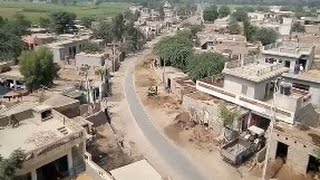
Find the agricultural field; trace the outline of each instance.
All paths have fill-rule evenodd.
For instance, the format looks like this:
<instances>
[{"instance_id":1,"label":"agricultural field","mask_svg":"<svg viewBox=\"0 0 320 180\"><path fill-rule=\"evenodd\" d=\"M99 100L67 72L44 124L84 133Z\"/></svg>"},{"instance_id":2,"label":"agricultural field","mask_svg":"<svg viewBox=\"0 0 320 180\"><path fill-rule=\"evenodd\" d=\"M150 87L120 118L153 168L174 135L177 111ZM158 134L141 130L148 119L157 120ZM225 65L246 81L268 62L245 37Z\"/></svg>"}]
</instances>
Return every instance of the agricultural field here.
<instances>
[{"instance_id":1,"label":"agricultural field","mask_svg":"<svg viewBox=\"0 0 320 180\"><path fill-rule=\"evenodd\" d=\"M16 2L4 2L0 0L0 17L11 19L16 13L20 13L26 16L30 21L34 22L38 22L41 17L47 17L51 12L58 11L66 11L75 13L79 19L80 18L86 16L92 17L97 19L101 18L105 18L114 16L128 8L129 4L125 3L105 3L98 5L65 5L67 6L62 5L50 4L38 3Z\"/></svg>"}]
</instances>

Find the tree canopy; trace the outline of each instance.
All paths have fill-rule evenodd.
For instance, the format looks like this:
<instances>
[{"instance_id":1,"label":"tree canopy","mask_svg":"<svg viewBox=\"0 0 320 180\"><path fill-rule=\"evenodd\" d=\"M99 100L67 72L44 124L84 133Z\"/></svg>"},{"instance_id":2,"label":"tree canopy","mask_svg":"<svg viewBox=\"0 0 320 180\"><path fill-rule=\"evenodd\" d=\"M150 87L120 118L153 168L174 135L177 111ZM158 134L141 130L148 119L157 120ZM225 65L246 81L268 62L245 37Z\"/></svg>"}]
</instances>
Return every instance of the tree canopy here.
<instances>
[{"instance_id":1,"label":"tree canopy","mask_svg":"<svg viewBox=\"0 0 320 180\"><path fill-rule=\"evenodd\" d=\"M230 8L228 6L224 5L220 7L219 10L219 17L223 18L224 17L228 16L231 12Z\"/></svg>"},{"instance_id":2,"label":"tree canopy","mask_svg":"<svg viewBox=\"0 0 320 180\"><path fill-rule=\"evenodd\" d=\"M92 42L86 42L81 48L80 50L86 53L102 53L103 51L103 49L99 47L100 46L96 43Z\"/></svg>"},{"instance_id":3,"label":"tree canopy","mask_svg":"<svg viewBox=\"0 0 320 180\"><path fill-rule=\"evenodd\" d=\"M18 149L14 151L13 151L8 159L4 158L1 155L0 158L0 179L5 180L10 180L14 177L16 170L22 168L23 163L25 160L26 156L22 150Z\"/></svg>"},{"instance_id":4,"label":"tree canopy","mask_svg":"<svg viewBox=\"0 0 320 180\"><path fill-rule=\"evenodd\" d=\"M79 20L81 20L81 25L85 26L86 28L90 28L92 24L92 23L94 20L94 18L86 16L84 17L83 17Z\"/></svg>"},{"instance_id":5,"label":"tree canopy","mask_svg":"<svg viewBox=\"0 0 320 180\"><path fill-rule=\"evenodd\" d=\"M112 31L112 26L111 22L110 22L103 20L104 21L100 21L98 27L94 28L93 31L93 36L98 39L103 39L107 42L112 42L113 38L112 32L111 29Z\"/></svg>"},{"instance_id":6,"label":"tree canopy","mask_svg":"<svg viewBox=\"0 0 320 180\"><path fill-rule=\"evenodd\" d=\"M301 33L305 32L305 27L299 22L295 22L292 26L292 31L295 32L300 32L298 33L303 32Z\"/></svg>"},{"instance_id":7,"label":"tree canopy","mask_svg":"<svg viewBox=\"0 0 320 180\"><path fill-rule=\"evenodd\" d=\"M210 76L221 74L222 71L224 67L224 64L226 60L221 54L217 53L208 52L204 52L204 53L197 54L195 53L187 58L186 63L187 61L187 71L189 76L194 80L196 80L204 78Z\"/></svg>"},{"instance_id":8,"label":"tree canopy","mask_svg":"<svg viewBox=\"0 0 320 180\"><path fill-rule=\"evenodd\" d=\"M40 87L42 85L47 86L51 86L53 83L54 78L58 77L57 73L59 69L57 65L53 63L53 55L51 51L49 49L45 48L39 48L38 50L32 51L23 51L20 57L19 58L19 70L20 72L23 76L23 80L26 85L29 89L36 89Z\"/></svg>"},{"instance_id":9,"label":"tree canopy","mask_svg":"<svg viewBox=\"0 0 320 180\"><path fill-rule=\"evenodd\" d=\"M231 35L232 34L240 34L241 32L241 27L238 23L234 18L231 18L231 19L228 24L227 28Z\"/></svg>"},{"instance_id":10,"label":"tree canopy","mask_svg":"<svg viewBox=\"0 0 320 180\"><path fill-rule=\"evenodd\" d=\"M159 41L155 46L154 50L155 52L161 59L166 61L166 66L170 65L177 68L184 70L186 69L186 58L190 56L192 53L193 44L191 40L189 39L191 35L191 34L190 30L185 30L172 37L166 37Z\"/></svg>"},{"instance_id":11,"label":"tree canopy","mask_svg":"<svg viewBox=\"0 0 320 180\"><path fill-rule=\"evenodd\" d=\"M256 30L257 32L257 27L253 25L252 26L248 19L246 19L245 21L244 19L243 25L243 29L244 35L247 39L249 41L253 41L255 40Z\"/></svg>"},{"instance_id":12,"label":"tree canopy","mask_svg":"<svg viewBox=\"0 0 320 180\"><path fill-rule=\"evenodd\" d=\"M24 45L21 39L17 36L7 31L3 30L0 27L0 61L4 61L8 60L15 59L19 56L23 48L23 44Z\"/></svg>"},{"instance_id":13,"label":"tree canopy","mask_svg":"<svg viewBox=\"0 0 320 180\"><path fill-rule=\"evenodd\" d=\"M122 14L120 14L118 15L113 18L112 19L112 30L111 28L112 35L115 41L122 41L124 36L125 29L125 25L124 22L125 24L124 18Z\"/></svg>"},{"instance_id":14,"label":"tree canopy","mask_svg":"<svg viewBox=\"0 0 320 180\"><path fill-rule=\"evenodd\" d=\"M231 16L233 17L231 18L234 18L238 21L245 22L243 21L248 20L248 18L247 11L243 8L239 8L234 12L233 12Z\"/></svg>"},{"instance_id":15,"label":"tree canopy","mask_svg":"<svg viewBox=\"0 0 320 180\"><path fill-rule=\"evenodd\" d=\"M212 5L206 8L205 9L203 12L203 18L205 21L209 21L213 22L219 17L218 8L216 5Z\"/></svg>"},{"instance_id":16,"label":"tree canopy","mask_svg":"<svg viewBox=\"0 0 320 180\"><path fill-rule=\"evenodd\" d=\"M278 34L276 31L270 28L266 28L262 27L263 28L258 28L256 31L255 36L255 40L259 41L263 44L261 45L266 45L270 44L275 43L279 35Z\"/></svg>"},{"instance_id":17,"label":"tree canopy","mask_svg":"<svg viewBox=\"0 0 320 180\"><path fill-rule=\"evenodd\" d=\"M221 104L219 107L219 112L220 118L222 118L224 126L228 126L228 127L232 126L233 122L239 117L240 113L239 111L235 110L229 110L226 106L225 104Z\"/></svg>"},{"instance_id":18,"label":"tree canopy","mask_svg":"<svg viewBox=\"0 0 320 180\"><path fill-rule=\"evenodd\" d=\"M69 31L69 30L74 28L74 21L76 18L76 14L70 12L58 11L59 12L54 12L49 15L50 20L51 24L51 30L56 33L59 34L65 33Z\"/></svg>"}]
</instances>

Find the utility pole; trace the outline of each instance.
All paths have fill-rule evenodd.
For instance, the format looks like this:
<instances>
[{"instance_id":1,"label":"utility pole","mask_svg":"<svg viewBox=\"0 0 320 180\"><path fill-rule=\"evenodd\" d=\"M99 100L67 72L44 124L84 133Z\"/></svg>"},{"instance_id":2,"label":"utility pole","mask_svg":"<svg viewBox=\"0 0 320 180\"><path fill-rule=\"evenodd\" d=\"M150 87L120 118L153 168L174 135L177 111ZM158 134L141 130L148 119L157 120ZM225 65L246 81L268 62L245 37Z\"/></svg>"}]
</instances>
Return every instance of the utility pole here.
<instances>
[{"instance_id":1,"label":"utility pole","mask_svg":"<svg viewBox=\"0 0 320 180\"><path fill-rule=\"evenodd\" d=\"M165 75L166 71L166 59L164 54L163 59L163 78L164 88L166 91L167 88L166 81L165 77L166 79L166 73Z\"/></svg>"},{"instance_id":2,"label":"utility pole","mask_svg":"<svg viewBox=\"0 0 320 180\"><path fill-rule=\"evenodd\" d=\"M274 99L273 101L270 111L271 109L271 116L270 114L271 120L268 135L268 141L266 149L265 161L263 169L262 179L264 180L268 180L269 178L267 176L267 168L268 164L269 156L270 151L269 150L271 145L271 141L274 125L276 120L275 117L274 110L275 108L274 103ZM275 89L278 89L276 86Z\"/></svg>"}]
</instances>

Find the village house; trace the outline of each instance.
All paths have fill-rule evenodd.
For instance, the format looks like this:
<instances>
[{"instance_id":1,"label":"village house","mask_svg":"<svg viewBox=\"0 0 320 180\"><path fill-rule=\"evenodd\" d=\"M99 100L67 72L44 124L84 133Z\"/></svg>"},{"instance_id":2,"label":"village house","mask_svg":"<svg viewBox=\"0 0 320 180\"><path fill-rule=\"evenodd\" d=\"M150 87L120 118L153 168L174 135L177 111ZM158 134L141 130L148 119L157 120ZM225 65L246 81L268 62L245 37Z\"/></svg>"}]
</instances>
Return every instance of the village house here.
<instances>
[{"instance_id":1,"label":"village house","mask_svg":"<svg viewBox=\"0 0 320 180\"><path fill-rule=\"evenodd\" d=\"M320 133L319 127L311 127L303 124L297 123L293 125L289 125L285 123L281 122L277 122L274 126L271 137L270 142L270 151L268 160L271 161L279 158L283 159L285 165L297 174L301 174L305 175L308 174L312 176L319 173L319 159L318 161L320 145L319 143ZM316 121L319 124L319 120L317 116Z\"/></svg>"},{"instance_id":2,"label":"village house","mask_svg":"<svg viewBox=\"0 0 320 180\"><path fill-rule=\"evenodd\" d=\"M245 37L241 35L220 34L205 33L205 32L201 33L201 32L197 34L198 39L199 37L200 45L200 49L196 47L196 50L217 52L222 54L227 57L231 59L238 59L238 57L243 56L248 53L250 49L248 45Z\"/></svg>"},{"instance_id":3,"label":"village house","mask_svg":"<svg viewBox=\"0 0 320 180\"><path fill-rule=\"evenodd\" d=\"M52 51L53 55L53 59L55 63L64 63L69 64L74 62L75 55L81 51L81 47L90 40L90 36L72 36L74 37L70 38L61 37L62 40L58 40L57 42L49 43L51 44L46 44L45 47L47 47Z\"/></svg>"},{"instance_id":4,"label":"village house","mask_svg":"<svg viewBox=\"0 0 320 180\"><path fill-rule=\"evenodd\" d=\"M46 33L47 34L35 33L34 34L23 36L25 37L22 37L23 42L25 43L29 50L33 50L35 47L44 45L52 42L55 41L56 37L54 35Z\"/></svg>"},{"instance_id":5,"label":"village house","mask_svg":"<svg viewBox=\"0 0 320 180\"><path fill-rule=\"evenodd\" d=\"M243 59L240 63L226 63L223 73L223 78L219 79L214 79L208 78L204 80L198 80L196 83L197 90L222 99L228 102L238 105L251 111L252 116L249 120L249 125L255 125L261 128L266 129L268 126L272 114L271 109L274 105L277 109L274 114L277 120L293 124L298 113L306 109L304 108L309 108L310 100L310 93L301 89L293 88L285 82L281 82L281 91L275 91L275 86L279 87L279 78L283 73L288 72L288 68L283 67L279 64L271 64L258 61L253 63L249 61L245 62Z\"/></svg>"},{"instance_id":6,"label":"village house","mask_svg":"<svg viewBox=\"0 0 320 180\"><path fill-rule=\"evenodd\" d=\"M2 109L0 123L2 127L0 131L1 136L0 145L0 154L6 159L15 150L20 148L25 151L27 158L23 164L23 168L17 170L16 175L22 178L31 180L55 178L63 178L77 174L84 170L84 154L86 150L86 134L85 129L72 121L70 119L54 110L49 106L36 103L22 103L14 106ZM20 136L21 132L23 132L23 136Z\"/></svg>"},{"instance_id":7,"label":"village house","mask_svg":"<svg viewBox=\"0 0 320 180\"><path fill-rule=\"evenodd\" d=\"M281 64L281 65L290 69L290 72L304 71L308 71L310 69L314 59L315 53L314 55L315 47L316 46L304 46L304 45L297 42L287 41L282 41L270 45L264 46L262 50L262 55L265 60L265 62L272 63L277 62L275 63Z\"/></svg>"},{"instance_id":8,"label":"village house","mask_svg":"<svg viewBox=\"0 0 320 180\"><path fill-rule=\"evenodd\" d=\"M319 107L320 103L320 71L315 69L313 69L306 72L298 73L284 73L282 76L285 80L286 81L291 83L293 87L297 88L302 89L309 92L311 95L311 102L314 106Z\"/></svg>"}]
</instances>

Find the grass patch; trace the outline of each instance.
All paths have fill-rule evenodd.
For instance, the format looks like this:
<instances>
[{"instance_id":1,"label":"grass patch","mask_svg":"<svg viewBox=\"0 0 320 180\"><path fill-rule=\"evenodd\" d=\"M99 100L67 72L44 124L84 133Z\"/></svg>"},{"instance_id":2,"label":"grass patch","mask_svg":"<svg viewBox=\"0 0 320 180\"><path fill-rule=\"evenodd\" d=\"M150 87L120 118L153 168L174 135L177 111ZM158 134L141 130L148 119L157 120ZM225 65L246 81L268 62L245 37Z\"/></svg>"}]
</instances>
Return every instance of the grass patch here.
<instances>
[{"instance_id":1,"label":"grass patch","mask_svg":"<svg viewBox=\"0 0 320 180\"><path fill-rule=\"evenodd\" d=\"M97 19L101 18L105 18L112 17L124 11L130 5L127 3L103 3L98 6L94 5L71 5L63 6L65 5L47 4L38 3L16 2L4 2L0 1L0 16L10 19L13 18L16 13L20 13L26 16L30 21L34 22L38 22L41 17L48 17L49 14L56 11L65 11L72 12L76 14L78 19L87 16L92 17Z\"/></svg>"}]
</instances>

